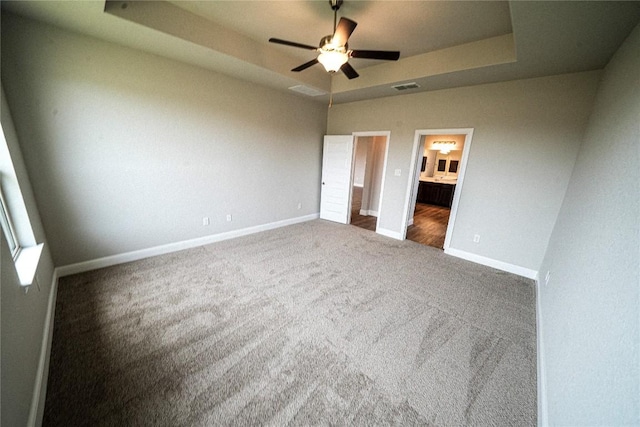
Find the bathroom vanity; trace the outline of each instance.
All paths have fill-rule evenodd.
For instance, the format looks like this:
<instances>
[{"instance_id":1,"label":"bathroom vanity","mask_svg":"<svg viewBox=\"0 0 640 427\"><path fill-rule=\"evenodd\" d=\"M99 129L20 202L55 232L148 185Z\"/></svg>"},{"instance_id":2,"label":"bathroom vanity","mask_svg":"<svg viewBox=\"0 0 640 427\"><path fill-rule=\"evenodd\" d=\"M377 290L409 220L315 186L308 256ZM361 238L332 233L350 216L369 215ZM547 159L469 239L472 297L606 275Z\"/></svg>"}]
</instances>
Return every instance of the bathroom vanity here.
<instances>
[{"instance_id":1,"label":"bathroom vanity","mask_svg":"<svg viewBox=\"0 0 640 427\"><path fill-rule=\"evenodd\" d=\"M421 178L419 184L416 201L419 203L431 204L450 208L452 204L454 192L457 180L453 179L427 178Z\"/></svg>"}]
</instances>

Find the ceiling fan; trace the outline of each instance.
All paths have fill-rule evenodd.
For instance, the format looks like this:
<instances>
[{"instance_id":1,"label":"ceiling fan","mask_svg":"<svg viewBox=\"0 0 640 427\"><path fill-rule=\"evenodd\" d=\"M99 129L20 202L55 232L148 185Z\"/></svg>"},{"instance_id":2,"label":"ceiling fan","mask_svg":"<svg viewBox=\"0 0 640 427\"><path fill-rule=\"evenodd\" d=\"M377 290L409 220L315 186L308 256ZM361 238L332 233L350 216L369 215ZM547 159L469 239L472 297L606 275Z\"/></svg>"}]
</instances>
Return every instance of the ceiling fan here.
<instances>
[{"instance_id":1,"label":"ceiling fan","mask_svg":"<svg viewBox=\"0 0 640 427\"><path fill-rule=\"evenodd\" d=\"M333 73L340 70L350 79L357 78L359 75L356 71L348 62L349 58L362 58L367 59L390 60L394 61L399 59L400 51L358 50L352 50L348 48L348 40L357 25L355 21L342 17L337 24L337 13L344 0L329 0L331 7L334 12L334 31L333 35L328 35L322 38L318 47L308 45L270 37L269 42L315 51L319 52L318 57L291 70L291 71L296 72L302 71L320 62L328 72Z\"/></svg>"}]
</instances>

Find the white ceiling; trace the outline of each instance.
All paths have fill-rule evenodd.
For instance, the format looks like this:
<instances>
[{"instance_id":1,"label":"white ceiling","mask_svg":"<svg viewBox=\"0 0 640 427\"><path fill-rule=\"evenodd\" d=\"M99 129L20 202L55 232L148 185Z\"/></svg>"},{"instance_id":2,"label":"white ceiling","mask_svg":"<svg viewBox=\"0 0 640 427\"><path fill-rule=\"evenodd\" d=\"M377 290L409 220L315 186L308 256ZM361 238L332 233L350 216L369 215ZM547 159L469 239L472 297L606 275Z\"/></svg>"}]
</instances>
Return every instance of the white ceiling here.
<instances>
[{"instance_id":1,"label":"white ceiling","mask_svg":"<svg viewBox=\"0 0 640 427\"><path fill-rule=\"evenodd\" d=\"M315 57L311 51L268 43L270 36L314 46L333 30L333 13L328 0L303 1L299 0L207 1L140 1L102 0L27 1L2 1L2 9L77 32L185 62L283 90L296 84L334 92L334 102L345 102L399 94L391 85L415 81L422 87L405 93L597 69L602 68L640 20L640 2L592 1L511 1L410 1L392 0L378 1L346 0L338 13L359 23L348 43L354 49L401 50L401 59L397 62L356 59L349 60L361 76L349 81L341 74L330 76L318 65L299 73L292 73L290 69ZM326 102L327 95L314 98Z\"/></svg>"}]
</instances>

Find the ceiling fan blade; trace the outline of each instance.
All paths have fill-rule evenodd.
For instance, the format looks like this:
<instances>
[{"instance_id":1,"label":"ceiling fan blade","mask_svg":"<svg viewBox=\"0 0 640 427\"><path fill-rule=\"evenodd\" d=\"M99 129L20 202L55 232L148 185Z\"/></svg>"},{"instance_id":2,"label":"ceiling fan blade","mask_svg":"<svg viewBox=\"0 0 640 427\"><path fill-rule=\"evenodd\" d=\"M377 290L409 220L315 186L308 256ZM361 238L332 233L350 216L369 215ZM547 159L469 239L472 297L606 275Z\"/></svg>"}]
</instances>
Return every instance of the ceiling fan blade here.
<instances>
[{"instance_id":1,"label":"ceiling fan blade","mask_svg":"<svg viewBox=\"0 0 640 427\"><path fill-rule=\"evenodd\" d=\"M270 37L269 42L295 47L311 50L318 50L318 48L313 46L303 44L280 39L276 38L271 38Z\"/></svg>"},{"instance_id":2,"label":"ceiling fan blade","mask_svg":"<svg viewBox=\"0 0 640 427\"><path fill-rule=\"evenodd\" d=\"M341 71L346 75L348 79L353 79L359 77L359 75L351 65L347 62L348 63L343 64L341 68Z\"/></svg>"},{"instance_id":3,"label":"ceiling fan blade","mask_svg":"<svg viewBox=\"0 0 640 427\"><path fill-rule=\"evenodd\" d=\"M308 62L297 67L292 69L291 71L296 72L298 72L306 69L318 63L318 62L317 58Z\"/></svg>"},{"instance_id":4,"label":"ceiling fan blade","mask_svg":"<svg viewBox=\"0 0 640 427\"><path fill-rule=\"evenodd\" d=\"M367 50L350 50L350 56L354 58L374 59L385 60L392 60L394 61L399 59L400 53L399 51L389 51Z\"/></svg>"},{"instance_id":5,"label":"ceiling fan blade","mask_svg":"<svg viewBox=\"0 0 640 427\"><path fill-rule=\"evenodd\" d=\"M347 18L342 17L339 22L337 26L334 34L332 40L332 44L339 46L345 46L350 36L356 28L357 23Z\"/></svg>"}]
</instances>

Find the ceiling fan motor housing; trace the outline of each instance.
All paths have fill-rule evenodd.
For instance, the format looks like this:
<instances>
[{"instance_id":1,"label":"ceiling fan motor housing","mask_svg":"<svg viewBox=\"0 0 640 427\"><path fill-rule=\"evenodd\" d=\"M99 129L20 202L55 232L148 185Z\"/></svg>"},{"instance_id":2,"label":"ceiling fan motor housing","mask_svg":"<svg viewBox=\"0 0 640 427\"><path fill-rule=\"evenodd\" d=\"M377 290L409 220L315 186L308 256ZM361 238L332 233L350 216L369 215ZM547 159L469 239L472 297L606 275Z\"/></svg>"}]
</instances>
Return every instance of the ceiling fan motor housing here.
<instances>
[{"instance_id":1,"label":"ceiling fan motor housing","mask_svg":"<svg viewBox=\"0 0 640 427\"><path fill-rule=\"evenodd\" d=\"M332 39L333 39L333 35L328 35L324 37L320 40L319 46L320 50L325 51L330 51L347 52L348 48L348 43L343 46L338 46L334 45Z\"/></svg>"}]
</instances>

